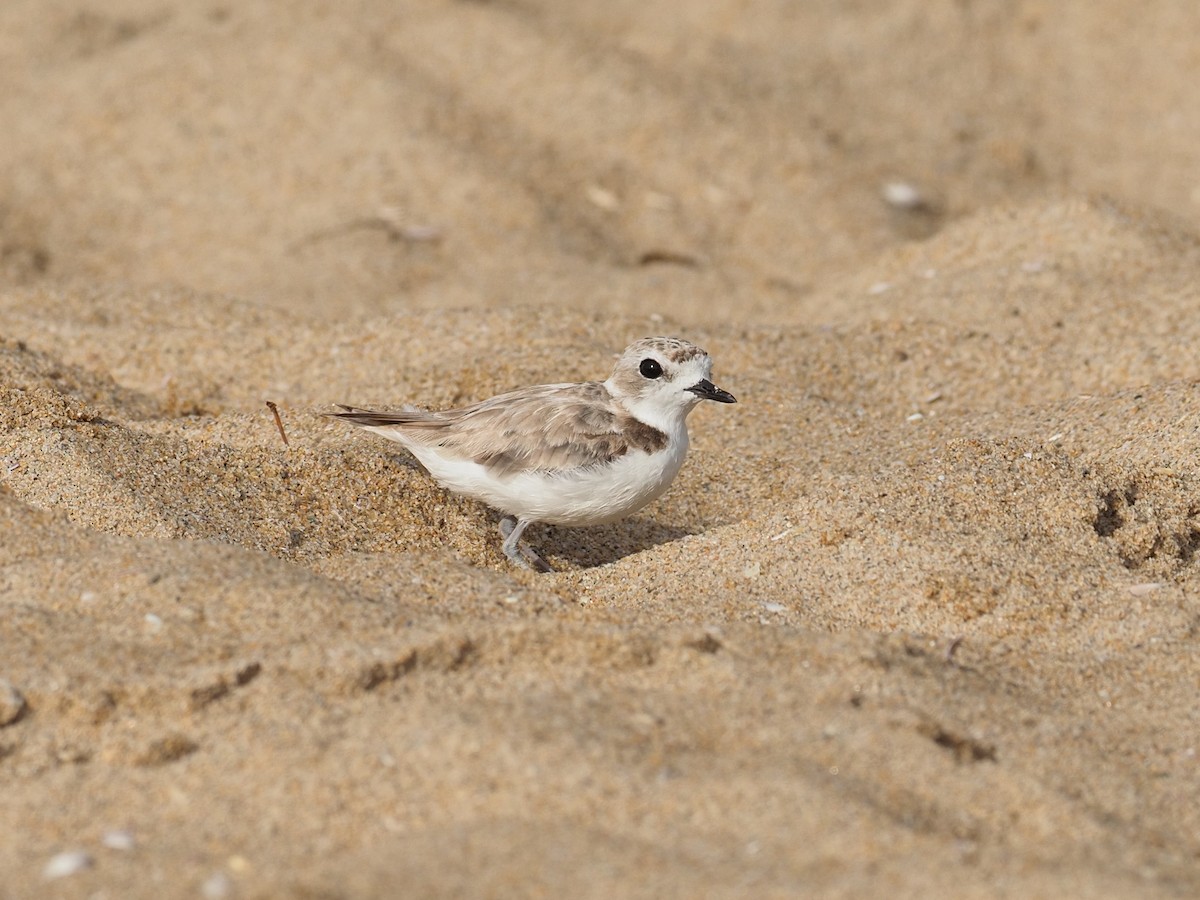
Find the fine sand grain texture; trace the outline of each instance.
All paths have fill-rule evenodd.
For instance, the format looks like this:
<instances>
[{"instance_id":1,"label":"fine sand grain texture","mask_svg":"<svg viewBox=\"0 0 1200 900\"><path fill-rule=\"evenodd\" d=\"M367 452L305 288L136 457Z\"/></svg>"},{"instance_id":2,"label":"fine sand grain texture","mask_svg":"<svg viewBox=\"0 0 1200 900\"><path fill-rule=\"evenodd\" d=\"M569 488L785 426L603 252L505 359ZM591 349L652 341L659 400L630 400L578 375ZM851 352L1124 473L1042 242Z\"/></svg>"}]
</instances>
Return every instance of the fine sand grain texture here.
<instances>
[{"instance_id":1,"label":"fine sand grain texture","mask_svg":"<svg viewBox=\"0 0 1200 900\"><path fill-rule=\"evenodd\" d=\"M1200 7L1179 2L673 2L250 2L7 0L0 11L0 898L749 897L1194 897L1200 895L1200 112ZM526 384L603 378L626 343L651 334L683 335L708 349L737 406L704 405L691 416L692 452L669 494L626 522L588 530L535 526L527 533L557 572L515 571L500 552L496 513L442 492L399 447L320 416L335 404L452 406Z\"/></svg>"}]
</instances>

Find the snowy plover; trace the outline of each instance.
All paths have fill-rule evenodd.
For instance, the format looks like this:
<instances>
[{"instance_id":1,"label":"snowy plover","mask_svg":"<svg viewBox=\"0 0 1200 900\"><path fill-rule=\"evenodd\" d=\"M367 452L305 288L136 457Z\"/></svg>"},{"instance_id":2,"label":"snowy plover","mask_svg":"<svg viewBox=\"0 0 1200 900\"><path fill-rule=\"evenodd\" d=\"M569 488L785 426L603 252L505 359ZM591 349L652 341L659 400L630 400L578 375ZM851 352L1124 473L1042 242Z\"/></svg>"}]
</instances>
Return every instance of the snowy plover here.
<instances>
[{"instance_id":1,"label":"snowy plover","mask_svg":"<svg viewBox=\"0 0 1200 900\"><path fill-rule=\"evenodd\" d=\"M329 414L404 445L442 487L481 502L505 514L500 523L504 553L517 565L551 571L546 561L519 540L527 525L537 522L573 526L601 525L623 519L661 496L682 466L689 444L685 418L702 399L734 404L735 397L710 382L712 362L707 352L684 340L658 337L640 340L625 349L608 381L534 386L505 393L463 408L434 412L408 407L392 413L343 406L344 412Z\"/></svg>"}]
</instances>

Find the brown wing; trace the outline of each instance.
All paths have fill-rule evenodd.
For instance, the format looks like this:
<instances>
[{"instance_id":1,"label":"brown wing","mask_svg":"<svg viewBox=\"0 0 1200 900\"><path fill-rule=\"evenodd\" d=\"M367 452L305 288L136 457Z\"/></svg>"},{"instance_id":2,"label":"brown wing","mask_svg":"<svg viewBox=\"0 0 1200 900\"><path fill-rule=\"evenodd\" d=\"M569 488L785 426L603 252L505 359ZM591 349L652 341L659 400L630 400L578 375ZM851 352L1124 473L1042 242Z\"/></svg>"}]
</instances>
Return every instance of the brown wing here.
<instances>
[{"instance_id":1,"label":"brown wing","mask_svg":"<svg viewBox=\"0 0 1200 900\"><path fill-rule=\"evenodd\" d=\"M523 470L564 471L608 463L635 448L649 452L666 447L667 435L629 416L613 399L601 382L578 384L548 385L506 393L461 409L433 412L414 410L379 412L350 408L332 415L363 426L399 428L408 439L480 463L497 474L512 474Z\"/></svg>"}]
</instances>

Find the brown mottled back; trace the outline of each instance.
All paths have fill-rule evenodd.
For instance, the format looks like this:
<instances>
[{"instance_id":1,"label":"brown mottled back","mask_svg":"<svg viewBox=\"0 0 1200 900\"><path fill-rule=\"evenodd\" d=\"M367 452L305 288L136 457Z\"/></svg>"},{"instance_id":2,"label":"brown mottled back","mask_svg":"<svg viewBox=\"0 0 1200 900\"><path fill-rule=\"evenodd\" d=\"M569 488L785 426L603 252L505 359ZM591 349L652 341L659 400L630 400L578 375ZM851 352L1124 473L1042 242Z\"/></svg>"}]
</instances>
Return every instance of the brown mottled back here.
<instances>
[{"instance_id":1,"label":"brown mottled back","mask_svg":"<svg viewBox=\"0 0 1200 900\"><path fill-rule=\"evenodd\" d=\"M633 418L619 406L602 382L547 385L506 393L460 409L435 412L415 410L380 412L350 408L334 416L365 427L395 428L416 445L435 446L454 455L477 462L499 475L531 470L546 472L565 471L609 463L631 451L654 452L667 446L666 434Z\"/></svg>"}]
</instances>

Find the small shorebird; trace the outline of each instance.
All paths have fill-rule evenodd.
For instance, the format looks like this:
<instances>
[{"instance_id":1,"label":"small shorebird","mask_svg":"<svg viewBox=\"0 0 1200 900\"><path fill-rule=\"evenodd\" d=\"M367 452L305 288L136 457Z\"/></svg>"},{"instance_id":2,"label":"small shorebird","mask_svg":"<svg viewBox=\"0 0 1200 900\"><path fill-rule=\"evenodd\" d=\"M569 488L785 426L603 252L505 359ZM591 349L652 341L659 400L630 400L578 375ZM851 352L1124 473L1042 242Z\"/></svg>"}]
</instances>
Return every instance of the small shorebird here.
<instances>
[{"instance_id":1,"label":"small shorebird","mask_svg":"<svg viewBox=\"0 0 1200 900\"><path fill-rule=\"evenodd\" d=\"M689 446L686 417L702 399L734 404L734 396L711 383L712 360L705 351L685 340L656 337L640 340L625 349L607 381L534 386L508 392L463 408L435 412L409 407L392 413L342 406L343 412L327 414L403 444L442 487L485 504L505 514L500 523L504 553L516 564L550 572L549 564L519 539L530 523L583 526L613 523L641 509L665 492L681 467Z\"/></svg>"}]
</instances>

